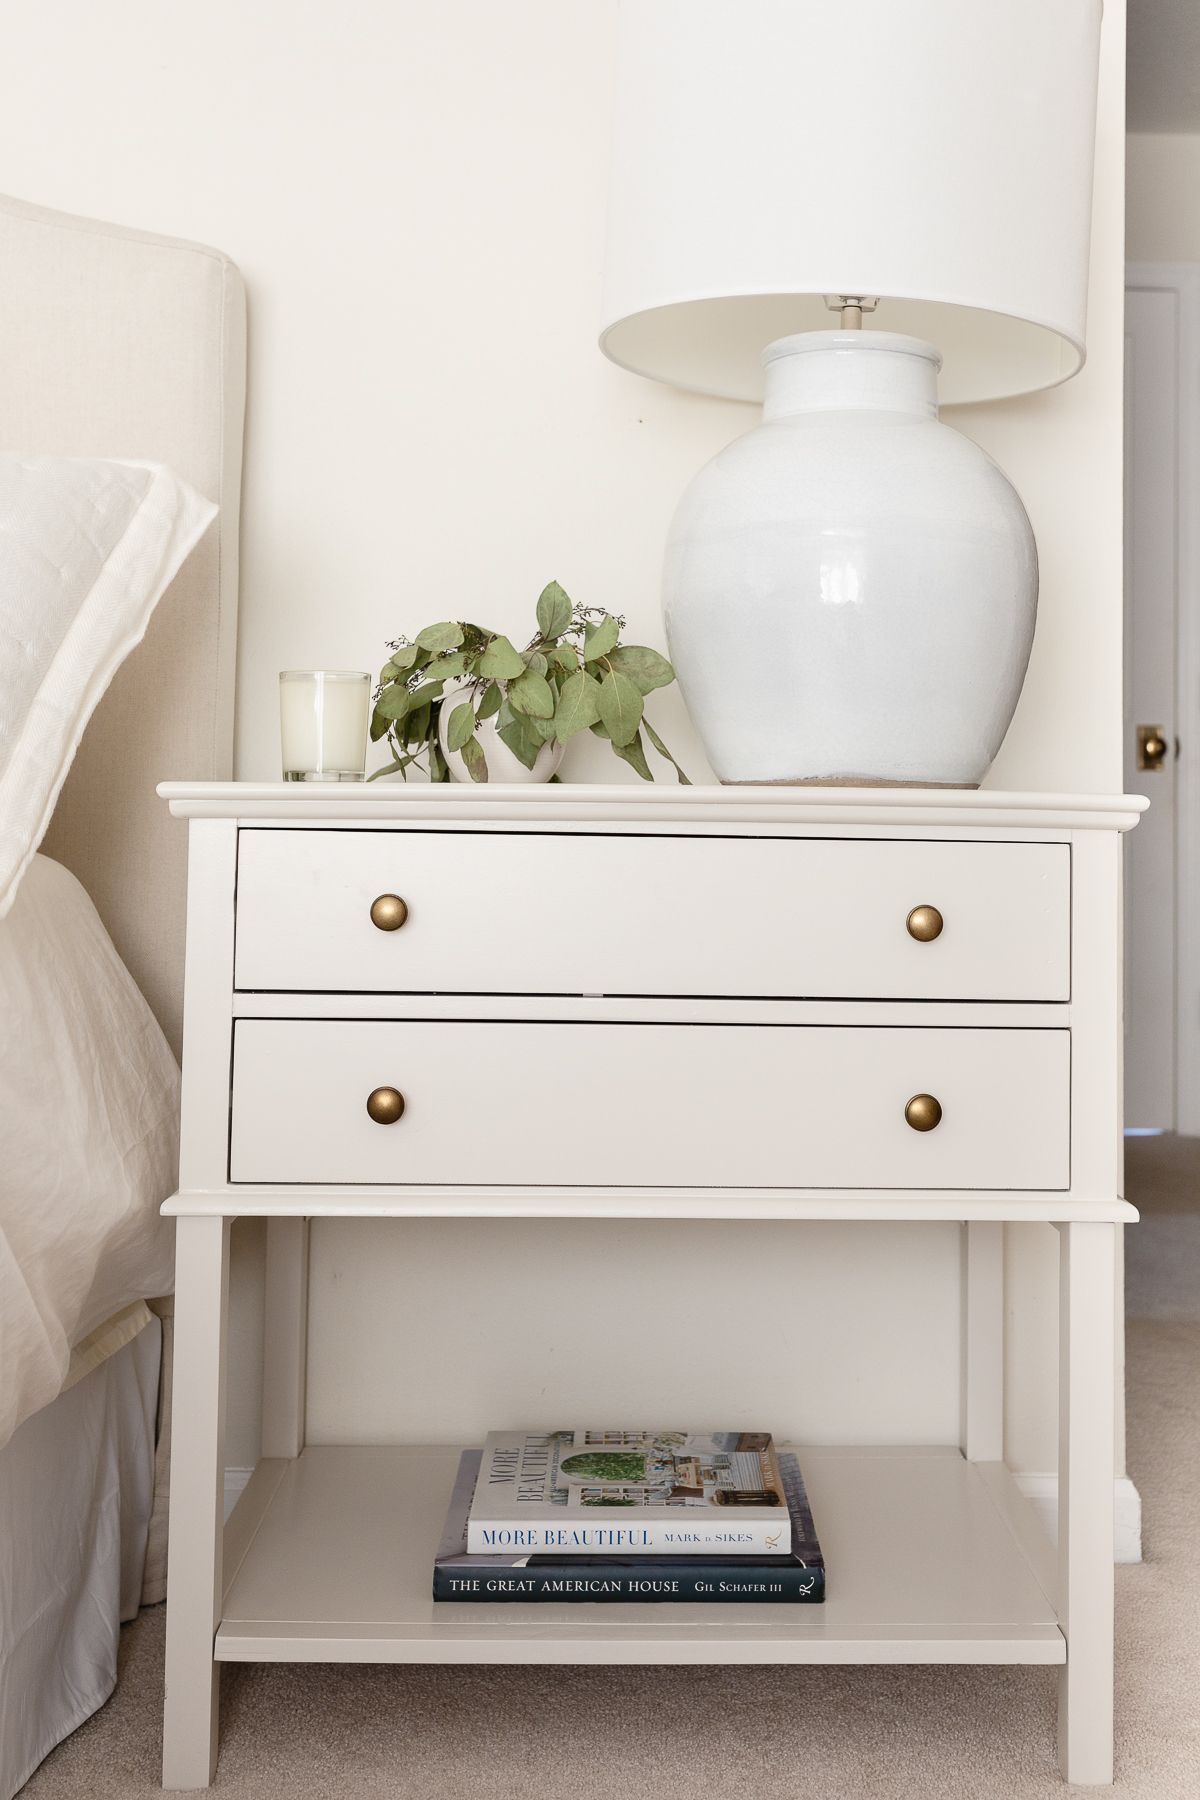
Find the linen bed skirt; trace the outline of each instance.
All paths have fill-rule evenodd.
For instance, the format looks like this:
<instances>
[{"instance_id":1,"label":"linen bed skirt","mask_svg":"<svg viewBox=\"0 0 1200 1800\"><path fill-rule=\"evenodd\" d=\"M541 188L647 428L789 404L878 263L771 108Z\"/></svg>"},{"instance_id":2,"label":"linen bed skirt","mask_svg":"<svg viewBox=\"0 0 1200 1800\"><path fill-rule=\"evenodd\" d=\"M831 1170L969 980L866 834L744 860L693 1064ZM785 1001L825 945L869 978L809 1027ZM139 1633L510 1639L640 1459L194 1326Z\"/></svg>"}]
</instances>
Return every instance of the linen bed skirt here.
<instances>
[{"instance_id":1,"label":"linen bed skirt","mask_svg":"<svg viewBox=\"0 0 1200 1800\"><path fill-rule=\"evenodd\" d=\"M119 1622L134 1617L144 1598L161 1598L165 1573L165 1516L156 1523L156 1436L159 1424L164 1322L138 1303L101 1330L132 1335L91 1368L81 1365L100 1351L98 1332L82 1346L77 1373L56 1399L24 1422L0 1452L0 1800L10 1800L49 1751L102 1705L116 1685Z\"/></svg>"}]
</instances>

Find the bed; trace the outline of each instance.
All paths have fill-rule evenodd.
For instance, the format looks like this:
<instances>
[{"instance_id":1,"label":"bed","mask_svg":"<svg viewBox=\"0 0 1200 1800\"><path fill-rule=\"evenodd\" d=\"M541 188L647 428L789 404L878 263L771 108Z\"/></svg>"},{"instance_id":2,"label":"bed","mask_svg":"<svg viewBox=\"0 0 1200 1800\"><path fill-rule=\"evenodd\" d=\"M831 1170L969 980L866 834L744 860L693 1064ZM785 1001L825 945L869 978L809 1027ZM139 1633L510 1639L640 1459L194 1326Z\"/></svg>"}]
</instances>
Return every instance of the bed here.
<instances>
[{"instance_id":1,"label":"bed","mask_svg":"<svg viewBox=\"0 0 1200 1800\"><path fill-rule=\"evenodd\" d=\"M153 790L163 774L222 779L230 774L245 346L244 294L236 269L217 251L0 200L0 454L166 463L220 510L158 604L145 639L123 664L90 722L42 843L0 928L0 1019L21 1054L0 1064L0 1100L9 1121L0 1173L0 1283L8 1345L0 1390L0 1800L9 1800L45 1754L107 1698L115 1682L119 1621L163 1595L172 1238L156 1207L174 1185L186 850ZM54 1202L41 1209L21 1205L24 1178L35 1165ZM38 1121L48 1093L54 1097L52 1132Z\"/></svg>"}]
</instances>

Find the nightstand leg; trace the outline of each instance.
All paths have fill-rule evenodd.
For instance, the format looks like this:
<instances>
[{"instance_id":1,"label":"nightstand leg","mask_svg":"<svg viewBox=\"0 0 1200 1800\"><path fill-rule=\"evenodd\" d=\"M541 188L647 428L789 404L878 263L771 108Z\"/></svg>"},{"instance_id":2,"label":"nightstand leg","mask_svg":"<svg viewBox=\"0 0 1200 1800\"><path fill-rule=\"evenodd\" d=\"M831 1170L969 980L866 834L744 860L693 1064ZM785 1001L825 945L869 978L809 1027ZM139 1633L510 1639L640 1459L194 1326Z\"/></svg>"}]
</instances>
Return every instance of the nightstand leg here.
<instances>
[{"instance_id":1,"label":"nightstand leg","mask_svg":"<svg viewBox=\"0 0 1200 1800\"><path fill-rule=\"evenodd\" d=\"M208 1787L216 1765L220 1671L212 1653L221 1604L224 1464L224 1376L230 1221L219 1217L177 1218L175 1326L163 1759L163 1787L173 1790Z\"/></svg>"},{"instance_id":2,"label":"nightstand leg","mask_svg":"<svg viewBox=\"0 0 1200 1800\"><path fill-rule=\"evenodd\" d=\"M1067 1661L1059 1680L1059 1762L1067 1782L1101 1786L1113 1780L1114 1480L1115 1341L1114 1302L1116 1225L1086 1222L1060 1226L1059 1614L1067 1639Z\"/></svg>"},{"instance_id":3,"label":"nightstand leg","mask_svg":"<svg viewBox=\"0 0 1200 1800\"><path fill-rule=\"evenodd\" d=\"M262 1456L270 1458L297 1458L305 1444L309 1220L302 1218L268 1219L266 1230L266 1279L264 1317Z\"/></svg>"},{"instance_id":4,"label":"nightstand leg","mask_svg":"<svg viewBox=\"0 0 1200 1800\"><path fill-rule=\"evenodd\" d=\"M1001 1462L1004 1455L1004 1224L990 1221L972 1221L964 1226L963 1291L963 1356L961 1445L966 1459L979 1462Z\"/></svg>"}]
</instances>

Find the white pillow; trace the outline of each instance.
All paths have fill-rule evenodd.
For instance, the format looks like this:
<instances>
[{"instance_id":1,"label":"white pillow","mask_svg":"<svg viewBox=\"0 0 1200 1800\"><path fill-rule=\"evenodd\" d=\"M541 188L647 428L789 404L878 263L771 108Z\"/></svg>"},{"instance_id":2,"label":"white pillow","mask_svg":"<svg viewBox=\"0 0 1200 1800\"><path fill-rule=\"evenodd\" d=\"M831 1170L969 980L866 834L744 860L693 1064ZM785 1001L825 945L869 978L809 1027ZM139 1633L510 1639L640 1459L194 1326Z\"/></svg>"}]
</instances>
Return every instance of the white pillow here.
<instances>
[{"instance_id":1,"label":"white pillow","mask_svg":"<svg viewBox=\"0 0 1200 1800\"><path fill-rule=\"evenodd\" d=\"M143 638L155 605L218 509L162 465L38 457L0 457L0 918L9 911L23 873L37 849L87 723L122 661Z\"/></svg>"}]
</instances>

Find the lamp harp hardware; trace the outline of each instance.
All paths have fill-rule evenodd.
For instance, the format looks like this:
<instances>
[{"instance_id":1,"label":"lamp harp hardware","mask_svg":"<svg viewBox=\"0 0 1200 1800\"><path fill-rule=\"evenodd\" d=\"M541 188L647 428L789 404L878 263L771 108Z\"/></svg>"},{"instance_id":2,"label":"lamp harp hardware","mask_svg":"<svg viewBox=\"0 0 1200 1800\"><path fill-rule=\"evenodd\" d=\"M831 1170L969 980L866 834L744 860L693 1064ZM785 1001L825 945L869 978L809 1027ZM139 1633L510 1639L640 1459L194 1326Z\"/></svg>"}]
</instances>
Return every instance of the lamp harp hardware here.
<instances>
[{"instance_id":1,"label":"lamp harp hardware","mask_svg":"<svg viewBox=\"0 0 1200 1800\"><path fill-rule=\"evenodd\" d=\"M844 330L855 330L862 328L863 313L873 313L879 305L879 296L832 294L824 294L823 299L827 309L840 314L840 328Z\"/></svg>"}]
</instances>

